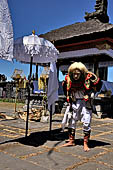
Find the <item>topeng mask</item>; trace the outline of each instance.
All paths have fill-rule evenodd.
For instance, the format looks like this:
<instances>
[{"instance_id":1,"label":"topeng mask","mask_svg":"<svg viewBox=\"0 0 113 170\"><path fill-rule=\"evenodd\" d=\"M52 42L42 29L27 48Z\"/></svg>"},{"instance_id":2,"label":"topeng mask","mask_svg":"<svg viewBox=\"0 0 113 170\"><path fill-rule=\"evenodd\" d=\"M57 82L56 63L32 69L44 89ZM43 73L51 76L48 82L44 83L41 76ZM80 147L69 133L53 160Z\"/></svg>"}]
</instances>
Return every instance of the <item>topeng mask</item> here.
<instances>
[{"instance_id":1,"label":"topeng mask","mask_svg":"<svg viewBox=\"0 0 113 170\"><path fill-rule=\"evenodd\" d=\"M80 79L81 75L81 71L79 69L75 69L74 71L73 69L73 74L72 72L73 78L75 81Z\"/></svg>"}]
</instances>

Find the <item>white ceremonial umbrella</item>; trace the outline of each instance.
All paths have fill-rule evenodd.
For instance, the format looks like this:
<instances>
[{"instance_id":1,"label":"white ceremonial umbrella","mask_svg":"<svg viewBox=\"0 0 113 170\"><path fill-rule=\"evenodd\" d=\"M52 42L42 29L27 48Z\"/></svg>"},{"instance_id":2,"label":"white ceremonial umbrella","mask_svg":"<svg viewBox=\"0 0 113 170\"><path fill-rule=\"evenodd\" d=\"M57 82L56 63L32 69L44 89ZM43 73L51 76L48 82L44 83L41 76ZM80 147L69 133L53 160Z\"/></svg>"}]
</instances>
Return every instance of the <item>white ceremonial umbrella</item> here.
<instances>
[{"instance_id":1,"label":"white ceremonial umbrella","mask_svg":"<svg viewBox=\"0 0 113 170\"><path fill-rule=\"evenodd\" d=\"M55 47L50 41L46 40L43 38L41 38L34 34L36 33L33 31L33 34L28 36L25 36L21 38L16 39L14 43L14 58L19 61L25 63L31 63L31 57L32 59L32 63L47 63L52 62L57 60L58 54L59 53L57 49Z\"/></svg>"},{"instance_id":2,"label":"white ceremonial umbrella","mask_svg":"<svg viewBox=\"0 0 113 170\"><path fill-rule=\"evenodd\" d=\"M23 63L30 63L29 83L28 90L28 98L27 111L26 128L26 135L27 137L28 129L28 125L29 111L30 93L30 83L32 72L32 64L42 64L47 63L56 62L58 57L59 52L58 51L53 44L49 41L43 38L41 38L36 35L35 36L35 31L33 31L32 34L33 35L25 36L15 40L14 45L14 58L19 61Z\"/></svg>"}]
</instances>

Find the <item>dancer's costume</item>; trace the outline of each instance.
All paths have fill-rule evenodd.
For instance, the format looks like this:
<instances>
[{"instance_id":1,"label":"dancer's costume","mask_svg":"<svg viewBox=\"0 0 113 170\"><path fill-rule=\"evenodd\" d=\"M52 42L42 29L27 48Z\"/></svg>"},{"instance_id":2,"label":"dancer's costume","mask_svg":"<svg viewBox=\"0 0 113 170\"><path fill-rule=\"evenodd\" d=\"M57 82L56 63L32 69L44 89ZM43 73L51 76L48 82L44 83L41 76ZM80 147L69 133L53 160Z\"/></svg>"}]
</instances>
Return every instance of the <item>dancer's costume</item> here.
<instances>
[{"instance_id":1,"label":"dancer's costume","mask_svg":"<svg viewBox=\"0 0 113 170\"><path fill-rule=\"evenodd\" d=\"M97 78L97 76L91 72L88 72L87 68L81 63L79 62L80 63L75 62L77 63L73 63L68 70L68 75L66 75L64 84L65 88L67 85L67 89L64 89L66 93L67 99L68 102L70 103L65 112L64 117L62 121L62 126L64 129L66 124L68 125L69 139L74 145L74 142L76 126L77 121L79 120L82 122L83 122L84 142L88 142L88 140L90 136L91 129L90 125L92 116L92 109L91 100L90 96L92 92L95 88L100 88L101 84L101 82L99 78ZM79 80L74 80L73 77L73 70L76 70L74 69L79 69L81 73ZM80 66L82 65L83 67Z\"/></svg>"}]
</instances>

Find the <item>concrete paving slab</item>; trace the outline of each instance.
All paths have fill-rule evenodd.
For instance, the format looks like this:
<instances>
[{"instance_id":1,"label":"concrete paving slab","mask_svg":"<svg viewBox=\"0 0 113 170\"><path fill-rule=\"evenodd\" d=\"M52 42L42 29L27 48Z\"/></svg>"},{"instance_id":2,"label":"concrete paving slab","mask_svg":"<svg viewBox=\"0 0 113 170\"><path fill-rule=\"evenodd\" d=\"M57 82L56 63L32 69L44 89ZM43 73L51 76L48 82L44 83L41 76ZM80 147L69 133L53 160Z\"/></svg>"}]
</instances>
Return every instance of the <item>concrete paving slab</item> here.
<instances>
[{"instance_id":1,"label":"concrete paving slab","mask_svg":"<svg viewBox=\"0 0 113 170\"><path fill-rule=\"evenodd\" d=\"M92 162L87 162L87 159L86 162L82 162L79 164L71 165L73 166L67 168L71 170L72 169L76 170L74 169L79 170L87 170L85 169L90 170L112 170L112 167L110 167L106 165L102 164L104 163Z\"/></svg>"},{"instance_id":2,"label":"concrete paving slab","mask_svg":"<svg viewBox=\"0 0 113 170\"><path fill-rule=\"evenodd\" d=\"M0 151L2 152L6 152L12 155L14 155L19 158L20 157L24 159L24 157L26 157L30 155L40 154L44 152L48 152L46 151L48 150L42 147L35 147L23 145L15 142L16 143L12 142L14 143L3 144L5 145L0 145Z\"/></svg>"},{"instance_id":3,"label":"concrete paving slab","mask_svg":"<svg viewBox=\"0 0 113 170\"><path fill-rule=\"evenodd\" d=\"M83 140L82 123L78 122L77 126L76 137L76 146L70 147L61 147L61 145L65 143L65 141L68 137L67 127L63 133L61 130L61 121L63 116L59 114L53 115L52 130L50 137L49 125L49 121L48 123L29 121L29 131L28 129L29 134L27 138L25 138L26 121L19 119L12 120L0 121L0 170L29 170L33 169L33 170L37 169L44 170L42 169L49 170L67 170L78 169L82 170L86 169L91 170L109 170L113 169L113 165L112 161L113 155L113 119L98 119L92 118L92 129L91 138L89 144L91 149L88 153L83 151ZM8 105L10 111L10 115L12 115L11 110L13 113L13 105ZM0 110L2 110L3 108L0 103ZM3 112L8 111L5 107Z\"/></svg>"},{"instance_id":4,"label":"concrete paving slab","mask_svg":"<svg viewBox=\"0 0 113 170\"><path fill-rule=\"evenodd\" d=\"M104 149L97 147L99 148L90 148L90 151L88 152L84 152L83 147L84 146L80 147L82 146L77 146L73 147L67 147L63 148L65 147L59 148L60 152L63 152L67 154L67 155L70 154L74 155L78 157L82 160L83 159L90 158L91 160L91 158L96 156L97 155L101 152L104 152Z\"/></svg>"},{"instance_id":5,"label":"concrete paving slab","mask_svg":"<svg viewBox=\"0 0 113 170\"><path fill-rule=\"evenodd\" d=\"M95 160L102 162L107 165L109 165L113 170L113 149L110 153L110 151L107 152L107 150L104 155L102 155Z\"/></svg>"},{"instance_id":6,"label":"concrete paving slab","mask_svg":"<svg viewBox=\"0 0 113 170\"><path fill-rule=\"evenodd\" d=\"M55 150L51 150L47 153L44 153L36 156L27 158L28 162L29 160L40 164L43 165L44 168L46 168L54 170L63 170L65 169L72 164L78 163L81 160L76 157L72 155L69 156L63 153L57 152L53 151Z\"/></svg>"},{"instance_id":7,"label":"concrete paving slab","mask_svg":"<svg viewBox=\"0 0 113 170\"><path fill-rule=\"evenodd\" d=\"M100 138L106 139L110 141L113 141L113 131L110 131L105 134L105 133L99 135Z\"/></svg>"},{"instance_id":8,"label":"concrete paving slab","mask_svg":"<svg viewBox=\"0 0 113 170\"><path fill-rule=\"evenodd\" d=\"M107 126L109 125L105 126L107 125L100 127L102 128L98 127L95 127L97 126L92 127L92 133L93 131L106 132L113 129L113 125L111 125Z\"/></svg>"},{"instance_id":9,"label":"concrete paving slab","mask_svg":"<svg viewBox=\"0 0 113 170\"><path fill-rule=\"evenodd\" d=\"M24 160L22 160L6 153L4 153L0 152L0 170L49 170L46 168L44 168L38 164L34 164L33 162L28 162Z\"/></svg>"}]
</instances>

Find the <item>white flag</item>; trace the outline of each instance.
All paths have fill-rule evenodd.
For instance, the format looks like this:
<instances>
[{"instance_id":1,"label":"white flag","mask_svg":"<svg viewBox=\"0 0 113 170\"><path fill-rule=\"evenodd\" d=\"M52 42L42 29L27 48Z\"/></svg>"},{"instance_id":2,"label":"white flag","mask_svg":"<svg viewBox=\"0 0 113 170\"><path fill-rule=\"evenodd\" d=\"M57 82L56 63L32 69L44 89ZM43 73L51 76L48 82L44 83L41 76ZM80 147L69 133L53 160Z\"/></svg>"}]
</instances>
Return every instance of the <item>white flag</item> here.
<instances>
[{"instance_id":1,"label":"white flag","mask_svg":"<svg viewBox=\"0 0 113 170\"><path fill-rule=\"evenodd\" d=\"M12 24L11 17L9 9L7 0L0 0L0 57L1 59L5 59L11 61L12 61L13 55L13 29Z\"/></svg>"},{"instance_id":2,"label":"white flag","mask_svg":"<svg viewBox=\"0 0 113 170\"><path fill-rule=\"evenodd\" d=\"M52 105L52 113L54 113L55 109L55 101L59 100L58 99L58 85L57 72L56 63L54 62L53 61L50 65L49 82L48 80L48 95L47 93L48 101L48 110L50 110L50 106Z\"/></svg>"}]
</instances>

